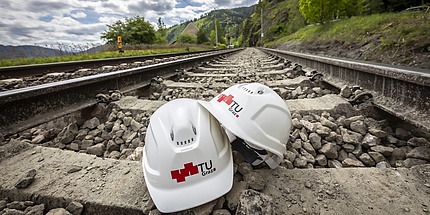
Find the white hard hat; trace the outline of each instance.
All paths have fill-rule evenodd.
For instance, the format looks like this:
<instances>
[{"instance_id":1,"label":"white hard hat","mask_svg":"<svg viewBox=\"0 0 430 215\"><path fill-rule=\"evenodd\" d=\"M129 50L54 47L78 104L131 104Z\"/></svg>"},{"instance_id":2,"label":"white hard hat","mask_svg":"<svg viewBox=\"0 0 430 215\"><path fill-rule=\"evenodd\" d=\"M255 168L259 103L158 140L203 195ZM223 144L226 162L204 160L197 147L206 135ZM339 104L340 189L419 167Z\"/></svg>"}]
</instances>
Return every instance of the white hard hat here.
<instances>
[{"instance_id":1,"label":"white hard hat","mask_svg":"<svg viewBox=\"0 0 430 215\"><path fill-rule=\"evenodd\" d=\"M276 168L282 160L286 148L286 144L289 138L292 120L290 112L286 104L279 95L267 86L257 83L251 83L249 84L240 84L232 86L213 99L209 102L199 101L226 129L247 143L245 147L238 147L238 141L233 142L233 149L237 150L243 154L242 151L249 147L253 148L253 151L272 168ZM270 153L264 153L265 150Z\"/></svg>"},{"instance_id":2,"label":"white hard hat","mask_svg":"<svg viewBox=\"0 0 430 215\"><path fill-rule=\"evenodd\" d=\"M233 161L231 149L227 136L216 119L194 99L178 99L166 103L154 112L150 119L145 139L145 144L142 161L144 176L149 192L158 210L164 213L176 212L198 206L220 197L231 189L233 181Z\"/></svg>"}]
</instances>

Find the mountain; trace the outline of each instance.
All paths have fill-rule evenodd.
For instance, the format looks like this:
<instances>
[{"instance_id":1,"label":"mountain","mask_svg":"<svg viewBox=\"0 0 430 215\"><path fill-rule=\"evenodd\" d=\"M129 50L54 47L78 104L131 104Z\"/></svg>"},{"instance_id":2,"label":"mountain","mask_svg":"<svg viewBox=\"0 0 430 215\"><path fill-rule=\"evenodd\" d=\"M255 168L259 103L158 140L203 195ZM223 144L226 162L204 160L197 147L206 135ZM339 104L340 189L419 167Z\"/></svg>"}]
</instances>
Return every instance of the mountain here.
<instances>
[{"instance_id":1,"label":"mountain","mask_svg":"<svg viewBox=\"0 0 430 215\"><path fill-rule=\"evenodd\" d=\"M172 43L183 30L192 21L199 29L202 28L206 30L208 38L214 22L215 17L220 20L222 25L224 34L235 38L239 36L241 32L241 26L244 20L251 15L254 11L254 5L249 7L243 7L231 9L223 9L211 11L207 13L202 15L200 18L184 22L178 25L173 26L167 29L166 40L167 38L168 43Z\"/></svg>"},{"instance_id":2,"label":"mountain","mask_svg":"<svg viewBox=\"0 0 430 215\"><path fill-rule=\"evenodd\" d=\"M47 48L39 46L26 45L22 46L8 46L0 45L0 59L12 59L16 58L43 57L48 57L59 56L63 54L63 52L59 50L55 49Z\"/></svg>"}]
</instances>

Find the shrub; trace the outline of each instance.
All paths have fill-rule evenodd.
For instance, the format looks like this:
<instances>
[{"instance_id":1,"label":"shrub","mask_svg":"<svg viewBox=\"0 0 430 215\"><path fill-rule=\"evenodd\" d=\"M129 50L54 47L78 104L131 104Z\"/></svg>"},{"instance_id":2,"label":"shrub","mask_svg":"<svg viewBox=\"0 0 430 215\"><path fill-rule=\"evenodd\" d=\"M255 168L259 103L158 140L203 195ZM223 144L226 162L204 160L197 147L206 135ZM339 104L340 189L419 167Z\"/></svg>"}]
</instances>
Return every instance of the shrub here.
<instances>
[{"instance_id":1,"label":"shrub","mask_svg":"<svg viewBox=\"0 0 430 215\"><path fill-rule=\"evenodd\" d=\"M180 35L177 39L177 43L190 44L196 44L197 42L197 37L195 35L187 34L184 34Z\"/></svg>"}]
</instances>

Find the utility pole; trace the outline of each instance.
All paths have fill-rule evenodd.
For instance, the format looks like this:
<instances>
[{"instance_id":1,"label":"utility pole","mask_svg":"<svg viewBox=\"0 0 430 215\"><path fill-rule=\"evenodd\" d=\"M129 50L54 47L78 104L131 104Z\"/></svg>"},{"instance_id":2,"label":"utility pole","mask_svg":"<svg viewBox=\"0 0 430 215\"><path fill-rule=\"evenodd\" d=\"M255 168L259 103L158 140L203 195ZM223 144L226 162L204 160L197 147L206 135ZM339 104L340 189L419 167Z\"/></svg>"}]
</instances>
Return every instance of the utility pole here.
<instances>
[{"instance_id":1,"label":"utility pole","mask_svg":"<svg viewBox=\"0 0 430 215\"><path fill-rule=\"evenodd\" d=\"M216 41L216 47L218 50L218 43L217 24L216 12L214 9L215 19L215 23L214 21L215 25ZM219 22L222 23L226 23L227 21L227 24L229 20L230 22L230 18L228 18Z\"/></svg>"},{"instance_id":2,"label":"utility pole","mask_svg":"<svg viewBox=\"0 0 430 215\"><path fill-rule=\"evenodd\" d=\"M215 22L214 21L215 25L216 41L216 49L218 49L218 44L217 29L217 24L216 15L216 11L214 7L214 10Z\"/></svg>"},{"instance_id":3,"label":"utility pole","mask_svg":"<svg viewBox=\"0 0 430 215\"><path fill-rule=\"evenodd\" d=\"M262 47L264 47L263 36L264 38L263 27L263 9L261 4L261 41Z\"/></svg>"}]
</instances>

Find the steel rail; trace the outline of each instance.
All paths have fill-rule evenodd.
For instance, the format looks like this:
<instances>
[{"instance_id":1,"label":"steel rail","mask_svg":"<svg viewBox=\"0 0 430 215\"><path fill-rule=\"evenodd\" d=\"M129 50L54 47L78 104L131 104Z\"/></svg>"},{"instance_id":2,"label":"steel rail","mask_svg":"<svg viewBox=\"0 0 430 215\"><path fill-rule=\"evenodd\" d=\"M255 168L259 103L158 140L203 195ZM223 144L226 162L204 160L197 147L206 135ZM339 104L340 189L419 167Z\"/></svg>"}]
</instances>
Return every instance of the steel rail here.
<instances>
[{"instance_id":1,"label":"steel rail","mask_svg":"<svg viewBox=\"0 0 430 215\"><path fill-rule=\"evenodd\" d=\"M19 127L29 127L37 125L59 117L57 116L72 111L67 109L72 109L88 107L96 104L96 95L100 93L106 93L110 90L119 90L123 92L136 90L148 85L153 77L174 75L177 70L194 66L199 63L227 54L239 51L240 49L234 49L183 59L140 67L107 73L100 74L62 81L8 91L0 92L0 132L4 134L12 134ZM55 113L54 116L49 113Z\"/></svg>"},{"instance_id":2,"label":"steel rail","mask_svg":"<svg viewBox=\"0 0 430 215\"><path fill-rule=\"evenodd\" d=\"M426 130L430 130L430 70L397 66L368 62L315 55L265 48L260 49L267 53L282 57L310 68L326 74L350 85L357 85L370 91L374 91L381 96L386 98L390 98L390 101L375 101L374 104L379 108L387 112Z\"/></svg>"},{"instance_id":3,"label":"steel rail","mask_svg":"<svg viewBox=\"0 0 430 215\"><path fill-rule=\"evenodd\" d=\"M107 65L117 65L123 63L128 63L138 61L142 61L146 60L180 56L192 54L198 54L210 52L213 52L213 50L207 51L187 52L175 53L161 54L151 55L137 56L116 58L100 59L94 60L76 61L56 63L38 64L32 65L28 65L5 67L0 67L0 78L18 78L30 76L34 76L41 75L53 72L60 72L71 71L76 70L82 68L88 68L99 67Z\"/></svg>"}]
</instances>

